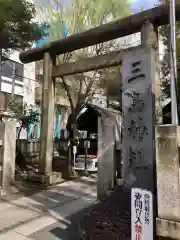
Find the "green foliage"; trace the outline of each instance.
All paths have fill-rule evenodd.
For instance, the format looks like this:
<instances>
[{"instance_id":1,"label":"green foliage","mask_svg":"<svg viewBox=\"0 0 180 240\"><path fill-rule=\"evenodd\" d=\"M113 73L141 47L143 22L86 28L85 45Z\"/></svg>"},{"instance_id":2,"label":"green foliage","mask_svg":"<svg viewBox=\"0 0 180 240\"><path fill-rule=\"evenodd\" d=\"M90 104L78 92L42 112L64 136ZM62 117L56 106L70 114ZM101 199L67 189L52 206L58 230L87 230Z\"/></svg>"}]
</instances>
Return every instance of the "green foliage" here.
<instances>
[{"instance_id":1,"label":"green foliage","mask_svg":"<svg viewBox=\"0 0 180 240\"><path fill-rule=\"evenodd\" d=\"M6 48L15 49L23 49L31 46L33 41L41 38L44 34L44 32L40 29L40 25L36 22L34 21L35 13L35 8L33 4L29 1L27 0L0 0L0 48L8 49Z\"/></svg>"},{"instance_id":2,"label":"green foliage","mask_svg":"<svg viewBox=\"0 0 180 240\"><path fill-rule=\"evenodd\" d=\"M169 25L167 26L162 26L160 29L160 35L162 38L162 40L166 48L165 49L165 54L163 58L162 66L162 70L163 76L162 83L163 95L166 99L166 97L170 97L170 80L169 76L170 70L170 54L169 56L170 51L169 38L170 40L169 31L170 33ZM177 71L178 77L177 81L179 85L180 82L180 35L179 37L180 31L180 22L177 22L176 27L176 45L177 63Z\"/></svg>"},{"instance_id":3,"label":"green foliage","mask_svg":"<svg viewBox=\"0 0 180 240\"><path fill-rule=\"evenodd\" d=\"M140 12L142 12L146 10L144 8L140 8Z\"/></svg>"},{"instance_id":4,"label":"green foliage","mask_svg":"<svg viewBox=\"0 0 180 240\"><path fill-rule=\"evenodd\" d=\"M31 107L32 106L30 106L26 104L21 103L17 103L13 101L10 101L8 105L8 109L11 117L16 119L21 125L24 128L28 129L29 125L35 123L37 123L39 120L39 114L33 111Z\"/></svg>"},{"instance_id":5,"label":"green foliage","mask_svg":"<svg viewBox=\"0 0 180 240\"><path fill-rule=\"evenodd\" d=\"M166 26L161 26L159 29L160 36L162 41L165 46L165 54L163 58L162 65L162 71L163 75L162 84L163 98L169 98L170 96L170 29L169 25L164 25ZM176 45L177 63L177 82L179 86L180 84L180 22L176 22ZM168 4L168 1L164 0L160 0L159 2L161 3L165 2L165 4ZM178 85L177 88L178 94L180 94L180 89Z\"/></svg>"},{"instance_id":6,"label":"green foliage","mask_svg":"<svg viewBox=\"0 0 180 240\"><path fill-rule=\"evenodd\" d=\"M130 12L130 6L128 0L113 0L109 1L105 0L98 1L100 0L74 0L72 4L68 8L64 9L62 8L63 0L52 0L47 10L48 14L48 21L51 27L51 36L53 40L56 40L64 37L64 24L68 24L68 35L75 34L96 26L100 25L113 19L118 19L116 18L127 16Z\"/></svg>"},{"instance_id":7,"label":"green foliage","mask_svg":"<svg viewBox=\"0 0 180 240\"><path fill-rule=\"evenodd\" d=\"M27 170L27 164L26 153L25 155L21 152L20 141L19 142L20 135L22 128L28 130L28 129L30 125L31 124L39 122L39 113L33 111L31 106L22 103L16 102L13 100L9 102L8 106L8 110L10 117L16 119L20 124L20 126L17 137L16 154L16 167L22 171Z\"/></svg>"},{"instance_id":8,"label":"green foliage","mask_svg":"<svg viewBox=\"0 0 180 240\"><path fill-rule=\"evenodd\" d=\"M121 102L122 98L120 90L121 88L122 76L120 67L112 67L114 68L110 68L103 71L103 75L101 75L99 86L101 88L105 90L105 94L106 94L108 100L108 104L110 105L114 103L117 105L119 103L121 107Z\"/></svg>"}]
</instances>

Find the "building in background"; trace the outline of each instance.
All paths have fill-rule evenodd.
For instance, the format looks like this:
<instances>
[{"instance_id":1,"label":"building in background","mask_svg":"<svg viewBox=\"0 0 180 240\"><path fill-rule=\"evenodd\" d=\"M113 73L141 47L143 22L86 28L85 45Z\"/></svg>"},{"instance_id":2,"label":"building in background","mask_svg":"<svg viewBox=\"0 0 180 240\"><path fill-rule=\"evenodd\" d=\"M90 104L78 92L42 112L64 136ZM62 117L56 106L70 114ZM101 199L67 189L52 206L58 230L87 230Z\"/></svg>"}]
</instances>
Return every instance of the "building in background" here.
<instances>
[{"instance_id":1,"label":"building in background","mask_svg":"<svg viewBox=\"0 0 180 240\"><path fill-rule=\"evenodd\" d=\"M35 98L35 80L36 82L35 73L35 63L23 64L20 62L19 57L19 52L17 51L13 51L10 55L3 54L2 59L1 73L0 84L0 104L1 110L6 111L7 109L8 103L10 100L14 100L14 101L27 103L28 105L33 104L34 104Z\"/></svg>"},{"instance_id":2,"label":"building in background","mask_svg":"<svg viewBox=\"0 0 180 240\"><path fill-rule=\"evenodd\" d=\"M54 138L66 137L67 134L66 129L66 125L69 114L70 108L69 102L67 98L63 97L61 93L58 91L60 86L57 83L55 90L55 107L54 126ZM36 66L35 70L36 74L35 96L35 107L40 113L41 111L42 89L43 73L43 66L42 61L38 61L40 62L36 62ZM32 125L29 133L29 137L32 138L39 138L40 136L40 121L39 123Z\"/></svg>"}]
</instances>

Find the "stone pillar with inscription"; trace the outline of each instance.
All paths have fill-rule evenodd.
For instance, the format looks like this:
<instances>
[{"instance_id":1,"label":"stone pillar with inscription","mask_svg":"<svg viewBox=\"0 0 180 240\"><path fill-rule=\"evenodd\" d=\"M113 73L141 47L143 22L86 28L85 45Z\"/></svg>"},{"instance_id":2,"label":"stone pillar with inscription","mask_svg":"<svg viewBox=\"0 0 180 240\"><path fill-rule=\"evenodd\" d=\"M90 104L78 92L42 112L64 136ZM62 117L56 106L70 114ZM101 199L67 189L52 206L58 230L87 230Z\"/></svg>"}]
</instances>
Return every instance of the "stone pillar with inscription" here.
<instances>
[{"instance_id":1,"label":"stone pillar with inscription","mask_svg":"<svg viewBox=\"0 0 180 240\"><path fill-rule=\"evenodd\" d=\"M123 61L122 59L123 69L123 122L122 156L123 164L123 177L125 184L131 187L137 187L149 190L153 193L156 179L154 175L155 171L155 133L156 115L159 116L160 108L160 94L158 81L160 81L159 76L159 66L156 49L150 44L142 44L142 45L134 48L128 49L124 52Z\"/></svg>"}]
</instances>

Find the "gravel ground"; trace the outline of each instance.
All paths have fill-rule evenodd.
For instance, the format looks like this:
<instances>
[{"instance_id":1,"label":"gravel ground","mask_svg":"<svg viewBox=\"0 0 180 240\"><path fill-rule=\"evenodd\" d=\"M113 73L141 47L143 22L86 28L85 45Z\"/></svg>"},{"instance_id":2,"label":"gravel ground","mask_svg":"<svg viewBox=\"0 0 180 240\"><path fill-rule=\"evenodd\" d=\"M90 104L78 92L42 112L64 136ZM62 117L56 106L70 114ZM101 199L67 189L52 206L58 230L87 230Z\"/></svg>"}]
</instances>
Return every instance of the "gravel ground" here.
<instances>
[{"instance_id":1,"label":"gravel ground","mask_svg":"<svg viewBox=\"0 0 180 240\"><path fill-rule=\"evenodd\" d=\"M131 223L130 214L130 209L131 203L130 192L122 187L117 187L117 189L109 196L102 202L95 205L85 213L83 217L80 222L80 229L84 236L84 239L89 240L97 240L101 239L106 240L129 240L131 236L130 223Z\"/></svg>"}]
</instances>

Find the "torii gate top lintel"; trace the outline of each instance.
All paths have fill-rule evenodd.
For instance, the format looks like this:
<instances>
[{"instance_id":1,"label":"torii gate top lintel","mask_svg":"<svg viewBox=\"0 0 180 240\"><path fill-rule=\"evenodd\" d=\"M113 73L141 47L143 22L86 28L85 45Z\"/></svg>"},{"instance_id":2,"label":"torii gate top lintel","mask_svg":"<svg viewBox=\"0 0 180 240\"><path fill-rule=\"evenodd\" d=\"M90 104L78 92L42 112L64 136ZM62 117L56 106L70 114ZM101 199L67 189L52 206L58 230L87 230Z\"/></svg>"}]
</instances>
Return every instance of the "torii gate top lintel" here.
<instances>
[{"instance_id":1,"label":"torii gate top lintel","mask_svg":"<svg viewBox=\"0 0 180 240\"><path fill-rule=\"evenodd\" d=\"M163 25L168 24L169 20L169 10L168 6L163 4L148 10L137 13L127 17L123 19L119 19L115 21L90 29L81 33L75 34L60 40L54 41L50 43L39 48L31 49L20 53L20 59L23 63L27 63L40 60L44 58L44 54L47 52L51 54L51 56L55 56L83 48L84 48L104 42L112 40L117 38L126 36L140 31L143 24L147 21L151 22L155 26L159 26ZM176 20L180 20L180 3L176 3Z\"/></svg>"}]
</instances>

